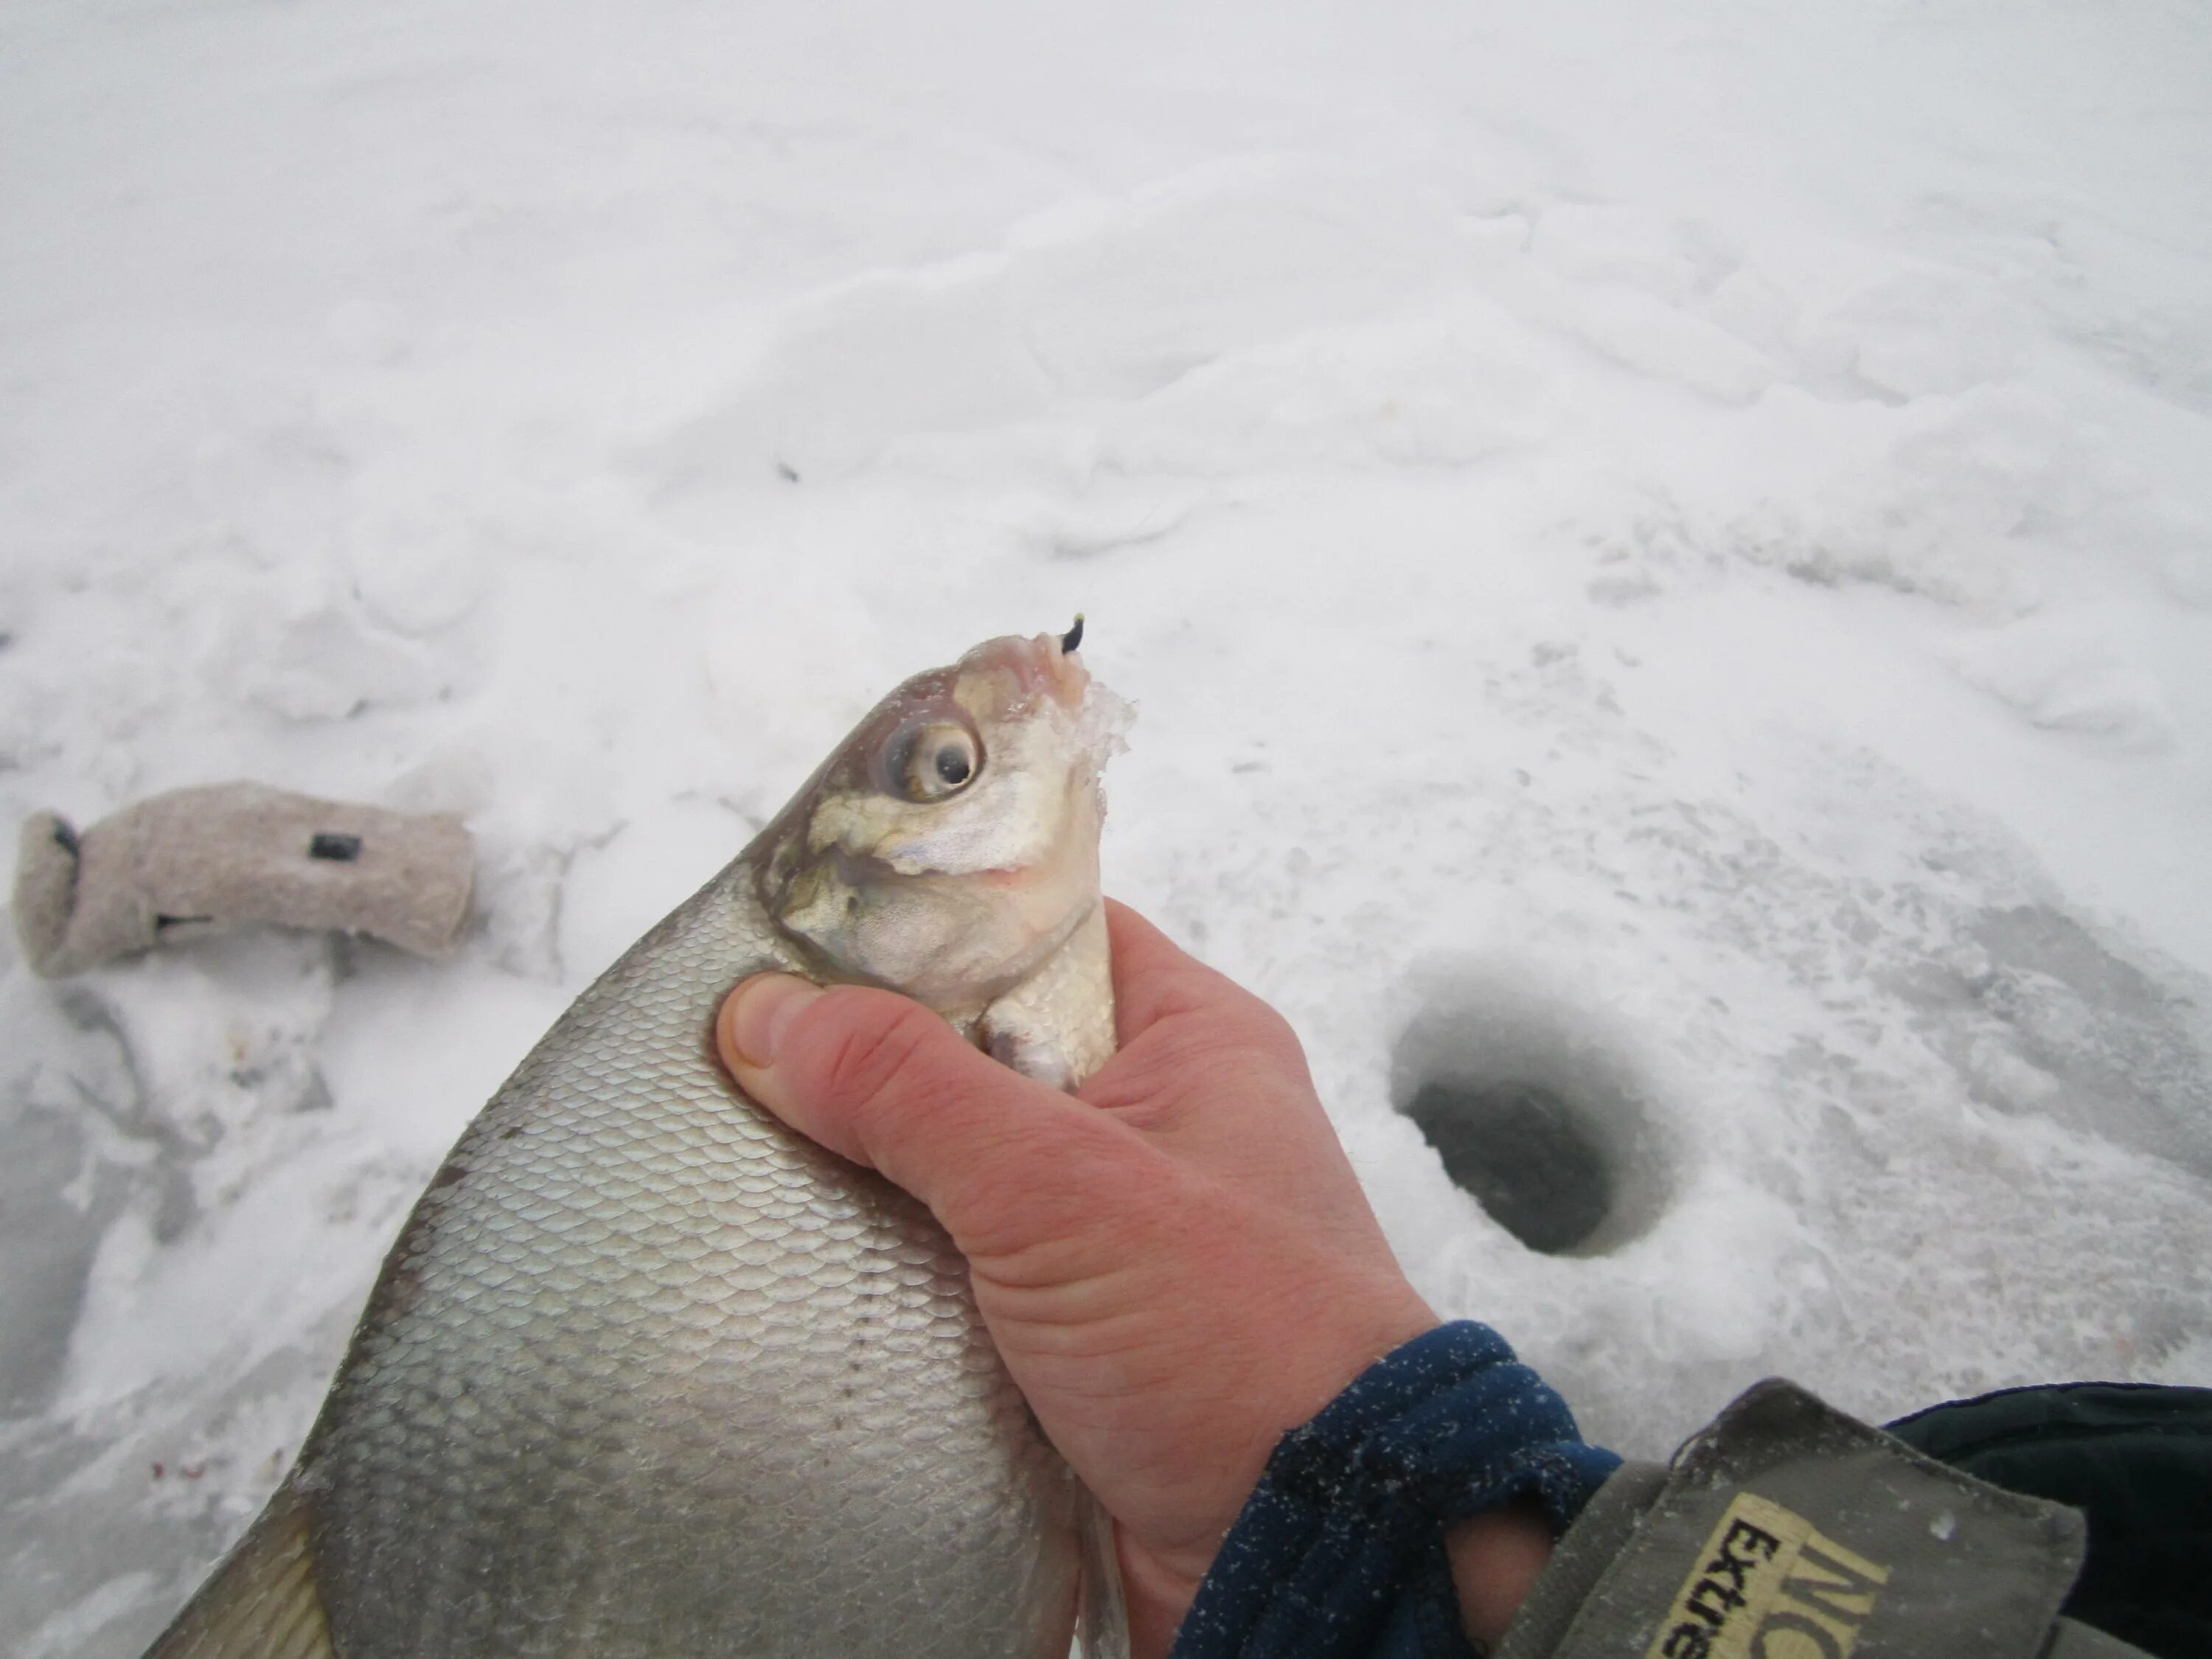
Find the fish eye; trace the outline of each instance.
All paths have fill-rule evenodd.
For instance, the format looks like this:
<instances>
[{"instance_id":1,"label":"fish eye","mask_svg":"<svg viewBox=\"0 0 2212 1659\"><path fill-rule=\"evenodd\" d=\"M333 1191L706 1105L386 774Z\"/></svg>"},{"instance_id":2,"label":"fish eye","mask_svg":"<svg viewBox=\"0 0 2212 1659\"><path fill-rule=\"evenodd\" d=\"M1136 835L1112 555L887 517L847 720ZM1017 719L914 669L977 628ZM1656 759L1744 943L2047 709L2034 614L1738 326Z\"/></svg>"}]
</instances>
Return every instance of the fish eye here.
<instances>
[{"instance_id":1,"label":"fish eye","mask_svg":"<svg viewBox=\"0 0 2212 1659\"><path fill-rule=\"evenodd\" d=\"M982 757L977 739L963 725L939 720L903 728L885 749L885 780L893 795L918 804L945 799L967 787L980 769Z\"/></svg>"}]
</instances>

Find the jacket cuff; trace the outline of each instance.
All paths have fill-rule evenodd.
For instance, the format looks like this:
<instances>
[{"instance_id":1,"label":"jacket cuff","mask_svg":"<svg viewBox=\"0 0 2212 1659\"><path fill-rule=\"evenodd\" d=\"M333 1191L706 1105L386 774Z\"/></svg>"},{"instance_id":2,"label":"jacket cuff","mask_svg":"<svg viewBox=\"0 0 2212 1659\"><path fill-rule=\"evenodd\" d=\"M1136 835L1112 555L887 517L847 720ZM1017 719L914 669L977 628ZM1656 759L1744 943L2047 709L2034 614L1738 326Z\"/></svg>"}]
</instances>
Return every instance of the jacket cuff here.
<instances>
[{"instance_id":1,"label":"jacket cuff","mask_svg":"<svg viewBox=\"0 0 2212 1659\"><path fill-rule=\"evenodd\" d=\"M1924 1457L1788 1382L1774 1379L1753 1387L1678 1452L1670 1466L1630 1464L1609 1482L1562 1542L1515 1619L1498 1659L1710 1659L1785 1652L1809 1656L1977 1656L1978 1659L2109 1659L2136 1650L2056 1617L2082 1556L2082 1522L2075 1510L1995 1488Z\"/></svg>"},{"instance_id":2,"label":"jacket cuff","mask_svg":"<svg viewBox=\"0 0 2212 1659\"><path fill-rule=\"evenodd\" d=\"M1488 1327L1463 1321L1426 1332L1370 1367L1311 1421L1285 1435L1226 1539L1178 1633L1174 1659L1328 1659L1367 1654L1384 1632L1419 1632L1418 1653L1464 1655L1442 1536L1455 1523L1528 1495L1540 1502L1555 1532L1564 1530L1620 1462L1613 1453L1584 1443L1565 1405Z\"/></svg>"}]
</instances>

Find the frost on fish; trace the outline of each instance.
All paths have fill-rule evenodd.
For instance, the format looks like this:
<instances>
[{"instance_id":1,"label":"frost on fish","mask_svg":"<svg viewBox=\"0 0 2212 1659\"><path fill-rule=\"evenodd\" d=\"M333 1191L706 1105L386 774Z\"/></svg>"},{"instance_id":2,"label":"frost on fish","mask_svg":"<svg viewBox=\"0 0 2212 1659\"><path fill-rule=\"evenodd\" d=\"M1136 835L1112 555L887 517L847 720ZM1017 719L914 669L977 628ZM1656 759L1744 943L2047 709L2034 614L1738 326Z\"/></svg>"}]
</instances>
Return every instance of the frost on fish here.
<instances>
[{"instance_id":1,"label":"frost on fish","mask_svg":"<svg viewBox=\"0 0 2212 1659\"><path fill-rule=\"evenodd\" d=\"M1035 1425L975 1314L962 1258L922 1206L886 1182L794 1135L736 1091L707 1040L715 1008L738 978L770 968L906 988L1029 1069L1073 1083L1111 1051L1112 1008L1097 875L1102 769L1129 717L1052 635L996 641L902 685L872 712L747 850L623 957L568 1010L463 1135L386 1260L348 1357L299 1463L249 1536L155 1650L162 1659L281 1652L372 1656L500 1652L1034 1658L1066 1653L1076 1613L1082 1490Z\"/></svg>"}]
</instances>

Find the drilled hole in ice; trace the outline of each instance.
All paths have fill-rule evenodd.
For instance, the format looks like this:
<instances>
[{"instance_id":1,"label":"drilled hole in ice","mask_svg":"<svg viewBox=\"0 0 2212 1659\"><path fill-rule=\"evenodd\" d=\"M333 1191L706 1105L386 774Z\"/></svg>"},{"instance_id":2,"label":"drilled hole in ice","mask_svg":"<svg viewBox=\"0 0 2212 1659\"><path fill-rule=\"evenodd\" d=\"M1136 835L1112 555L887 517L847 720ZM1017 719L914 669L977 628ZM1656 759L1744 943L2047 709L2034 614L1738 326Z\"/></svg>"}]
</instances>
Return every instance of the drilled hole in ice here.
<instances>
[{"instance_id":1,"label":"drilled hole in ice","mask_svg":"<svg viewBox=\"0 0 2212 1659\"><path fill-rule=\"evenodd\" d=\"M1506 1231L1532 1249L1553 1255L1573 1250L1594 1237L1613 1210L1614 1183L1604 1156L1567 1101L1540 1085L1514 1082L1481 1085L1433 1081L1419 1088L1404 1109L1440 1157L1446 1174Z\"/></svg>"},{"instance_id":2,"label":"drilled hole in ice","mask_svg":"<svg viewBox=\"0 0 2212 1659\"><path fill-rule=\"evenodd\" d=\"M1463 963L1430 965L1413 985L1414 1009L1394 1053L1392 1100L1435 1151L1447 1176L1498 1224L1533 1251L1583 1256L1604 1254L1645 1233L1667 1207L1674 1182L1672 1142L1636 1042L1620 1023L1567 991L1548 992L1526 971Z\"/></svg>"}]
</instances>

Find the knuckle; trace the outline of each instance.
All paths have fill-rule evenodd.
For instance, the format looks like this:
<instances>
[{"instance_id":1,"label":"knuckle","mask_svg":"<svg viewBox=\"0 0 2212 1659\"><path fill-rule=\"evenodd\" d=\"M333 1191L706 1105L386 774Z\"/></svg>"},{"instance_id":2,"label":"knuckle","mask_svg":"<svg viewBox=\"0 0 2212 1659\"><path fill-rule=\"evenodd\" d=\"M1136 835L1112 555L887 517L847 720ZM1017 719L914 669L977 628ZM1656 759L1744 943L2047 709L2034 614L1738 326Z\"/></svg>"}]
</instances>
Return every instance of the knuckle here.
<instances>
[{"instance_id":1,"label":"knuckle","mask_svg":"<svg viewBox=\"0 0 2212 1659\"><path fill-rule=\"evenodd\" d=\"M836 992L823 1009L836 1019L813 1057L812 1075L820 1094L857 1115L865 1115L910 1085L930 1045L945 1029L937 1017L916 1004L885 993Z\"/></svg>"},{"instance_id":2,"label":"knuckle","mask_svg":"<svg viewBox=\"0 0 2212 1659\"><path fill-rule=\"evenodd\" d=\"M1243 1004L1219 1010L1215 1018L1176 1027L1167 1046L1182 1063L1208 1068L1302 1072L1304 1057L1298 1040L1286 1020L1265 1004L1251 998Z\"/></svg>"},{"instance_id":3,"label":"knuckle","mask_svg":"<svg viewBox=\"0 0 2212 1659\"><path fill-rule=\"evenodd\" d=\"M1296 1099L1310 1095L1311 1085L1301 1048L1286 1021L1255 999L1251 1006L1257 1015L1216 1007L1201 1018L1174 1021L1153 1028L1107 1067L1082 1092L1086 1100L1140 1127L1167 1129L1192 1115L1243 1103Z\"/></svg>"},{"instance_id":4,"label":"knuckle","mask_svg":"<svg viewBox=\"0 0 2212 1659\"><path fill-rule=\"evenodd\" d=\"M1303 1045L1290 1021L1271 1005L1248 993L1243 994L1243 1006L1240 1011L1240 1020L1245 1029L1246 1039L1253 1047L1268 1051L1272 1056L1283 1060L1304 1060Z\"/></svg>"},{"instance_id":5,"label":"knuckle","mask_svg":"<svg viewBox=\"0 0 2212 1659\"><path fill-rule=\"evenodd\" d=\"M1271 1003L1216 971L1197 967L1186 983L1176 987L1162 1000L1155 1019L1158 1024L1207 1033L1210 1041L1300 1055L1303 1050L1291 1024Z\"/></svg>"}]
</instances>

